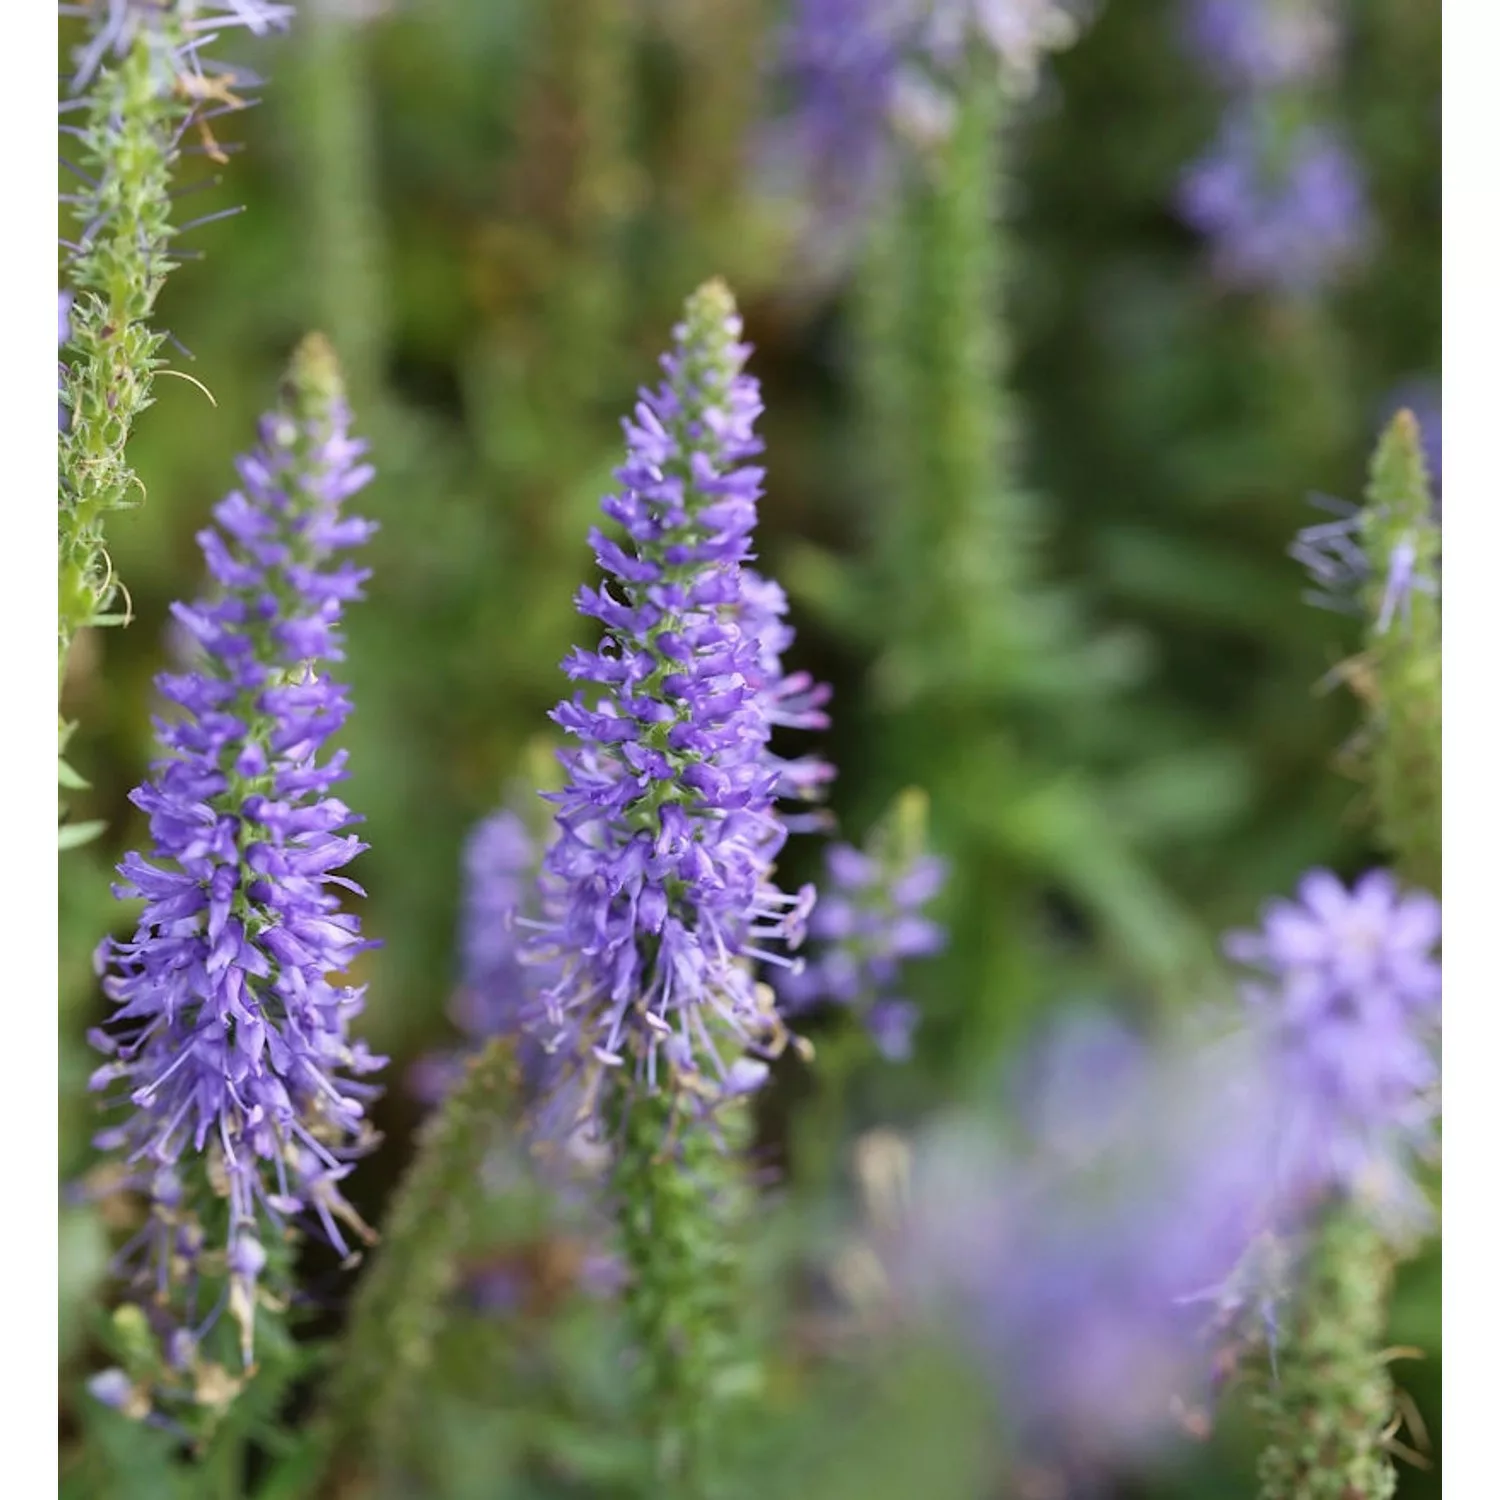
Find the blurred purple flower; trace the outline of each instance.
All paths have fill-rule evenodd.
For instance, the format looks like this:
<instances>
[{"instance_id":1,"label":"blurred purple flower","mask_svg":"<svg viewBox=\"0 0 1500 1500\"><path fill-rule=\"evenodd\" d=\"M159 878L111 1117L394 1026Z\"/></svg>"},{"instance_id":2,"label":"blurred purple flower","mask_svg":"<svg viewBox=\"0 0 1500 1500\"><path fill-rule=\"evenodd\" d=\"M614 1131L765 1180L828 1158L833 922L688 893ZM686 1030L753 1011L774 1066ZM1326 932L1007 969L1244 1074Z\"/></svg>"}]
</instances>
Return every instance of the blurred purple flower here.
<instances>
[{"instance_id":1,"label":"blurred purple flower","mask_svg":"<svg viewBox=\"0 0 1500 1500\"><path fill-rule=\"evenodd\" d=\"M899 139L927 146L948 136L954 116L953 84L966 58L975 47L999 63L1021 87L1031 82L1043 53L1067 45L1077 33L1076 6L1060 0L798 0L782 40L776 69L790 100L787 127L771 136L775 149L803 180L821 218L835 226L857 219L890 186Z\"/></svg>"},{"instance_id":2,"label":"blurred purple flower","mask_svg":"<svg viewBox=\"0 0 1500 1500\"><path fill-rule=\"evenodd\" d=\"M891 1258L899 1290L945 1318L997 1381L1000 1407L1020 1459L1083 1481L1135 1465L1180 1434L1182 1416L1210 1395L1213 1372L1204 1314L1194 1304L1201 1289L1226 1284L1274 1210L1272 1164L1263 1142L1274 1104L1258 1054L1246 1038L1210 1049L1153 1047L1104 1016L1087 1015L1068 1020L1024 1061L1033 1094L1024 1120L1026 1147L1007 1147L999 1134L971 1125L940 1130L919 1144L913 1166L910 1209Z\"/></svg>"},{"instance_id":3,"label":"blurred purple flower","mask_svg":"<svg viewBox=\"0 0 1500 1500\"><path fill-rule=\"evenodd\" d=\"M521 962L520 946L524 936L516 919L537 916L537 881L543 853L516 812L504 808L483 820L471 834L464 851L465 886L460 939L462 962L461 994L456 1017L461 1029L476 1041L519 1032L527 985L537 972Z\"/></svg>"},{"instance_id":4,"label":"blurred purple flower","mask_svg":"<svg viewBox=\"0 0 1500 1500\"><path fill-rule=\"evenodd\" d=\"M1233 89L1262 89L1318 80L1332 67L1342 36L1338 0L1186 0L1183 29L1190 49L1210 70L1221 85Z\"/></svg>"},{"instance_id":5,"label":"blurred purple flower","mask_svg":"<svg viewBox=\"0 0 1500 1500\"><path fill-rule=\"evenodd\" d=\"M827 878L808 925L814 953L802 971L777 975L777 992L790 1015L823 1002L849 1006L861 1017L880 1051L891 1060L908 1059L918 1015L915 1006L896 992L905 962L939 953L946 944L945 930L923 913L941 890L948 872L945 862L934 856L892 847L877 834L868 853L841 842L830 846L826 855Z\"/></svg>"},{"instance_id":6,"label":"blurred purple flower","mask_svg":"<svg viewBox=\"0 0 1500 1500\"><path fill-rule=\"evenodd\" d=\"M825 213L858 213L884 188L891 166L890 116L911 27L911 0L798 0L783 40L777 69L791 98L790 124L783 147L806 173Z\"/></svg>"},{"instance_id":7,"label":"blurred purple flower","mask_svg":"<svg viewBox=\"0 0 1500 1500\"><path fill-rule=\"evenodd\" d=\"M1279 899L1267 905L1260 930L1228 934L1224 950L1233 959L1260 972L1241 988L1244 999L1273 1052L1282 1107L1277 1126L1279 1169L1292 1198L1352 1197L1365 1203L1396 1232L1425 1223L1429 1211L1411 1176L1413 1161L1434 1149L1439 1074L1436 1053L1441 1001L1440 904L1424 891L1402 891L1393 876L1382 870L1367 872L1348 890L1329 872L1315 869L1302 879L1296 902Z\"/></svg>"},{"instance_id":8,"label":"blurred purple flower","mask_svg":"<svg viewBox=\"0 0 1500 1500\"><path fill-rule=\"evenodd\" d=\"M555 974L555 966L527 963L523 952L528 934L544 917L540 879L544 850L520 814L509 805L485 817L472 831L464 849L459 945L461 969L459 984L449 1014L468 1044L458 1050L427 1054L413 1066L408 1081L413 1093L426 1104L434 1104L453 1084L473 1050L495 1036L517 1038L524 1080L536 1089L545 1070L541 1049L525 1032L522 1020Z\"/></svg>"},{"instance_id":9,"label":"blurred purple flower","mask_svg":"<svg viewBox=\"0 0 1500 1500\"><path fill-rule=\"evenodd\" d=\"M1228 286L1298 295L1314 294L1364 253L1372 233L1362 176L1354 157L1329 130L1307 126L1272 150L1252 111L1238 110L1229 113L1212 148L1185 171L1178 193L1178 209L1185 221L1209 240L1214 273Z\"/></svg>"}]
</instances>

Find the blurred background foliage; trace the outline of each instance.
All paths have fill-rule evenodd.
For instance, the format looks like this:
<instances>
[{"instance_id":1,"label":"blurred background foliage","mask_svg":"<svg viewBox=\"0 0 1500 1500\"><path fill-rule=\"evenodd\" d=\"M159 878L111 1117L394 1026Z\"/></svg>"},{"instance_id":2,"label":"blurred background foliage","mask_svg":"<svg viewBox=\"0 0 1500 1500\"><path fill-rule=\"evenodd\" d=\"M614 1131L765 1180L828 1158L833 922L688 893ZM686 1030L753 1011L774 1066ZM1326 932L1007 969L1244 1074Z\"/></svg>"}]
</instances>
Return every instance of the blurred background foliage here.
<instances>
[{"instance_id":1,"label":"blurred background foliage","mask_svg":"<svg viewBox=\"0 0 1500 1500\"><path fill-rule=\"evenodd\" d=\"M61 1175L71 1181L89 1166L86 1029L101 1011L89 956L102 931L126 921L109 897L110 864L146 835L126 797L150 756L151 677L168 657L168 604L200 586L194 540L301 332L319 326L336 340L380 477L362 501L380 521L368 599L349 614L351 805L365 813L365 927L385 945L361 962L371 1043L391 1056L381 1152L355 1175L353 1197L372 1218L407 1160L421 1111L402 1079L423 1050L449 1044L460 843L547 745L560 659L579 630L571 595L594 569L585 534L621 449L618 421L664 345L684 293L713 273L735 287L765 394L769 476L760 540L764 570L787 584L800 637L792 658L834 684L835 813L857 838L903 784L927 786L936 848L951 858L949 953L912 979L927 1018L910 1065L878 1064L840 1017L814 1028L821 1067L789 1063L762 1120L770 1239L807 1259L849 1195L848 1147L857 1130L995 1088L1005 1047L1051 1006L1100 997L1143 1019L1214 987L1214 935L1318 862L1349 873L1374 859L1360 788L1337 769L1354 708L1327 675L1354 648L1353 623L1306 607L1286 547L1314 491L1354 497L1391 393L1439 369L1439 8L1428 0L1353 3L1347 63L1331 103L1368 169L1378 237L1366 261L1315 302L1226 293L1171 208L1178 172L1212 135L1221 101L1183 56L1172 0L1115 0L1045 77L977 170L1000 221L984 266L923 262L923 204L874 217L865 277L841 278L803 248L805 207L777 196L763 167L773 0L417 0L381 5L307 1L292 38L245 51L269 81L263 106L223 131L244 144L213 195L249 209L194 236L205 256L173 276L160 304L194 384L164 380L133 447L150 498L110 532L134 623L78 642L65 694L77 765L91 783L76 816L108 819L106 836L62 863ZM475 1251L513 1292L449 1324L404 1450L376 1493L465 1497L602 1494L620 1427L596 1302L571 1297L577 1250L544 1211L511 1193L475 1229ZM856 1396L812 1357L831 1298L812 1271L784 1311L774 1430L745 1437L758 1494L986 1496L984 1420L966 1383L940 1358L913 1360ZM1005 436L1004 492L983 497L990 573L972 575L973 528L940 548L904 536L881 508L895 468L930 476L935 425L956 431L942 364L967 326L1000 379L975 442ZM79 1399L110 1233L93 1210L64 1202L60 1278L64 1441L98 1428L91 1457L71 1461L79 1495L166 1494L153 1462L166 1440L83 1410ZM1390 1338L1429 1352L1403 1376L1438 1439L1439 1301L1435 1251L1406 1270ZM1209 1497L1252 1493L1234 1424L1153 1494ZM924 610L977 610L976 660L933 660L914 647ZM1402 1495L1436 1494L1436 1476L1405 1470ZM793 881L816 871L795 838L786 858ZM315 1332L337 1326L333 1290Z\"/></svg>"}]
</instances>

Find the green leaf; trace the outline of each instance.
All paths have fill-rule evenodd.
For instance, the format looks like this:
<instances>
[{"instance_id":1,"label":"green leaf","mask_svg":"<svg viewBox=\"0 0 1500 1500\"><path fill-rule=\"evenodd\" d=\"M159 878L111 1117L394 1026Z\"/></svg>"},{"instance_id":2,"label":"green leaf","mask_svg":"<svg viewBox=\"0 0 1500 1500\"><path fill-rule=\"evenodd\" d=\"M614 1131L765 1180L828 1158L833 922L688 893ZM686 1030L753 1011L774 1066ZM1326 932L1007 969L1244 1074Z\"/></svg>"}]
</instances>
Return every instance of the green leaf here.
<instances>
[{"instance_id":1,"label":"green leaf","mask_svg":"<svg viewBox=\"0 0 1500 1500\"><path fill-rule=\"evenodd\" d=\"M59 756L58 765L58 784L62 787L69 790L86 790L90 788L91 784L63 759Z\"/></svg>"},{"instance_id":2,"label":"green leaf","mask_svg":"<svg viewBox=\"0 0 1500 1500\"><path fill-rule=\"evenodd\" d=\"M58 848L60 852L69 850L90 842L101 834L108 825L104 820L91 820L80 823L62 825L58 831Z\"/></svg>"}]
</instances>

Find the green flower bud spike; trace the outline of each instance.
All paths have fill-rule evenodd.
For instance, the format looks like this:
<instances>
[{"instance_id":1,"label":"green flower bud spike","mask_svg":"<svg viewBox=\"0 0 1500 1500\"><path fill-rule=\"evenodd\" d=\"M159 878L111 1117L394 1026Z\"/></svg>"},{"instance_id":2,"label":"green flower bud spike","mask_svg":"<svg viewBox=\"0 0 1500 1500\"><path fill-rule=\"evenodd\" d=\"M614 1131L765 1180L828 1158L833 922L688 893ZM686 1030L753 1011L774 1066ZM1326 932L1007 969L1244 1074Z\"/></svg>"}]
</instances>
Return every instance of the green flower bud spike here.
<instances>
[{"instance_id":1,"label":"green flower bud spike","mask_svg":"<svg viewBox=\"0 0 1500 1500\"><path fill-rule=\"evenodd\" d=\"M1357 677L1367 702L1374 802L1381 840L1409 881L1439 895L1441 891L1441 607L1437 580L1441 543L1417 422L1410 412L1402 411L1391 421L1375 451L1362 521L1362 542L1371 568L1363 599L1367 618L1365 660L1368 670Z\"/></svg>"}]
</instances>

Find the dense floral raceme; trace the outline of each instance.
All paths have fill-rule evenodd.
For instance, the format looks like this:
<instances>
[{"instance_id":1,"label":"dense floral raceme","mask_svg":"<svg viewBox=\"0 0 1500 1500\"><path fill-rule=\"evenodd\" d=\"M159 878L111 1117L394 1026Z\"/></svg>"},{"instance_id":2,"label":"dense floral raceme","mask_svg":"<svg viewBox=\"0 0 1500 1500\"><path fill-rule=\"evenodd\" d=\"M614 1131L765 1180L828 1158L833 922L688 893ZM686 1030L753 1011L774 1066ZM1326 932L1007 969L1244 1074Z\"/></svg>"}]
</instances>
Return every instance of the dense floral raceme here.
<instances>
[{"instance_id":1,"label":"dense floral raceme","mask_svg":"<svg viewBox=\"0 0 1500 1500\"><path fill-rule=\"evenodd\" d=\"M1077 1014L1027 1054L1003 1094L1012 1112L1007 1129L967 1120L929 1132L917 1145L905 1207L876 1230L898 1302L946 1319L992 1373L1019 1458L1062 1489L1144 1459L1183 1429L1202 1431L1219 1386L1251 1349L1267 1354L1273 1381L1279 1343L1329 1216L1351 1216L1398 1247L1431 1225L1431 1210L1412 1170L1435 1147L1440 911L1435 899L1374 870L1347 888L1327 871L1311 871L1294 901L1272 901L1259 931L1230 934L1226 951L1258 973L1242 987L1248 1022L1224 1027L1210 1012L1178 1043L1152 1043L1102 1016Z\"/></svg>"},{"instance_id":2,"label":"dense floral raceme","mask_svg":"<svg viewBox=\"0 0 1500 1500\"><path fill-rule=\"evenodd\" d=\"M919 1018L917 1006L900 992L905 963L940 952L947 938L943 928L924 914L943 887L947 871L945 862L923 851L920 833L913 839L907 830L913 818L901 816L912 804L910 794L875 832L866 851L845 843L831 844L826 855L826 880L809 923L811 957L803 971L778 977L777 991L788 1014L822 1002L848 1006L858 1014L881 1052L890 1060L904 1060L911 1055L912 1035Z\"/></svg>"},{"instance_id":3,"label":"dense floral raceme","mask_svg":"<svg viewBox=\"0 0 1500 1500\"><path fill-rule=\"evenodd\" d=\"M1317 92L1337 69L1344 30L1342 10L1335 0L1186 0L1183 15L1188 46L1226 95L1226 108L1216 139L1183 173L1177 192L1177 212L1208 241L1214 275L1230 287L1296 297L1312 296L1366 255L1374 232L1360 164L1334 127L1323 118Z\"/></svg>"},{"instance_id":4,"label":"dense floral raceme","mask_svg":"<svg viewBox=\"0 0 1500 1500\"><path fill-rule=\"evenodd\" d=\"M345 775L345 752L322 753L351 710L346 692L326 671L342 657L339 619L368 574L338 555L368 539L374 524L343 513L344 504L373 474L352 438L330 350L312 338L298 352L282 405L262 420L259 447L238 463L242 486L224 498L198 539L216 588L214 596L173 610L195 653L183 670L160 675L158 689L178 713L155 723L161 756L131 800L149 817L152 853L125 856L116 895L146 902L133 938L102 944L99 957L113 1018L90 1038L108 1057L92 1084L124 1118L97 1137L150 1196L149 1222L124 1255L144 1300L174 1326L162 1331L174 1364L192 1364L197 1340L217 1314L211 1289L224 1278L248 1365L257 1281L292 1220L317 1225L342 1256L352 1248L343 1226L366 1232L339 1189L354 1160L373 1140L365 1109L375 1087L359 1080L382 1063L349 1034L363 991L336 981L365 947L356 916L341 911L338 887L360 890L337 872L365 847L348 829L356 817L329 789Z\"/></svg>"},{"instance_id":5,"label":"dense floral raceme","mask_svg":"<svg viewBox=\"0 0 1500 1500\"><path fill-rule=\"evenodd\" d=\"M1368 1208L1395 1230L1425 1225L1430 1212L1411 1174L1415 1161L1435 1149L1441 971L1435 952L1442 928L1439 901L1422 891L1403 890L1386 870L1370 871L1348 888L1329 872L1315 869L1303 878L1296 901L1279 899L1269 904L1259 931L1230 933L1224 945L1230 957L1259 971L1259 977L1245 984L1243 997L1270 1044L1281 1103L1276 1130L1282 1193L1290 1199L1336 1196Z\"/></svg>"},{"instance_id":6,"label":"dense floral raceme","mask_svg":"<svg viewBox=\"0 0 1500 1500\"><path fill-rule=\"evenodd\" d=\"M587 685L552 716L579 743L561 754L567 786L555 796L557 830L543 869L547 915L528 949L529 961L556 965L556 975L530 1009L528 1028L573 1070L628 1069L642 1087L714 1094L741 1090L765 1076L764 1056L784 1040L768 991L753 978L754 963L792 964L781 950L800 942L813 891L786 896L772 881L772 864L788 833L774 801L789 779L788 764L768 751L774 717L807 721L817 704L780 672L780 636L753 638L745 621L780 615L780 604L747 569L763 471L748 462L761 448L752 428L761 406L731 297L721 283L709 283L690 299L660 386L644 392L626 431L629 454L603 510L624 532L622 543L597 530L590 537L607 582L581 590L577 607L605 627L598 650L576 649L563 666L569 677Z\"/></svg>"}]
</instances>

